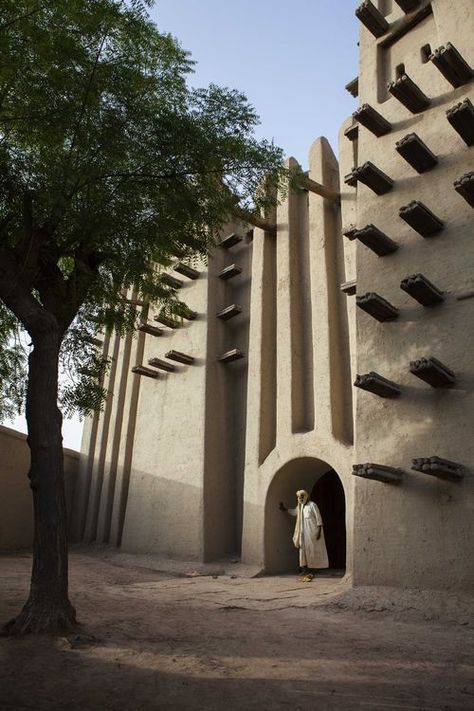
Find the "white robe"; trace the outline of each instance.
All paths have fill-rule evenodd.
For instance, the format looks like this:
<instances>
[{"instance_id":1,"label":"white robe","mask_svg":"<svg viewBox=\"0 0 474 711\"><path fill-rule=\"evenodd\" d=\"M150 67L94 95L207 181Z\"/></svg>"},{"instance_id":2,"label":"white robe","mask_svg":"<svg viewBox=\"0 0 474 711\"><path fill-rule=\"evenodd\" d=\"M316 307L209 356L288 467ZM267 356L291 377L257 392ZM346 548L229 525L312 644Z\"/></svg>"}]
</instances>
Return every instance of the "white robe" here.
<instances>
[{"instance_id":1,"label":"white robe","mask_svg":"<svg viewBox=\"0 0 474 711\"><path fill-rule=\"evenodd\" d=\"M320 569L329 567L322 520L318 507L313 501L309 501L303 507L303 516L299 544L299 558L300 566L306 566L310 568ZM297 517L298 507L292 509L288 509L288 513L292 516ZM321 526L321 535L319 539L316 538L317 530L317 526Z\"/></svg>"}]
</instances>

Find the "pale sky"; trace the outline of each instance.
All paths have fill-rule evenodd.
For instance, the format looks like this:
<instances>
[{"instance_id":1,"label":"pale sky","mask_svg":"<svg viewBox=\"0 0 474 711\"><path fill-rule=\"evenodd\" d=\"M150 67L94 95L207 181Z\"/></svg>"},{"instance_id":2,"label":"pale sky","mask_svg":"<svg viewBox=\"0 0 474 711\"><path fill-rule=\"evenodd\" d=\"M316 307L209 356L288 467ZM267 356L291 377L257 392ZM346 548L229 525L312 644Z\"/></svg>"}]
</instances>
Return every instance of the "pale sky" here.
<instances>
[{"instance_id":1,"label":"pale sky","mask_svg":"<svg viewBox=\"0 0 474 711\"><path fill-rule=\"evenodd\" d=\"M356 108L356 102L343 87L358 74L358 23L353 13L361 0L234 0L158 0L151 14L161 31L171 32L197 63L190 83L195 86L205 86L212 83L243 91L262 119L257 135L270 139L283 148L288 156L293 155L306 169L309 146L317 137L326 136L337 154L337 137L340 125ZM63 421L64 446L80 450L82 424L76 419ZM5 424L26 432L24 417Z\"/></svg>"},{"instance_id":2,"label":"pale sky","mask_svg":"<svg viewBox=\"0 0 474 711\"><path fill-rule=\"evenodd\" d=\"M308 149L313 140L322 135L326 136L336 152L339 126L356 108L355 101L343 87L358 74L358 24L354 13L361 0L235 0L158 0L152 14L160 29L171 33L198 63L191 83L203 87L211 82L243 91L261 118L260 135L274 141L306 167Z\"/></svg>"}]
</instances>

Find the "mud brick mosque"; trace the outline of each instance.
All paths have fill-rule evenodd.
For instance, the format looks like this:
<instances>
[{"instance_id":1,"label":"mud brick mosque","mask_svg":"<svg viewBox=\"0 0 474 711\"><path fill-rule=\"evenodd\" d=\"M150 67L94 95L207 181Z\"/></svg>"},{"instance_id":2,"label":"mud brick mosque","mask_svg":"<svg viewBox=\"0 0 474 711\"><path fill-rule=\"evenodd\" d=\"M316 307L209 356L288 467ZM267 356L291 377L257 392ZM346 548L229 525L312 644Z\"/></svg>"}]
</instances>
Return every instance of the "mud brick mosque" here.
<instances>
[{"instance_id":1,"label":"mud brick mosque","mask_svg":"<svg viewBox=\"0 0 474 711\"><path fill-rule=\"evenodd\" d=\"M296 571L297 556L291 540L291 525L277 508L280 500L293 505L296 489L306 488L318 504L324 520L330 568L346 571L355 585L472 589L474 578L474 8L473 0L364 0L355 12L360 22L360 75L346 86L359 100L359 107L340 129L339 163L324 137L310 147L308 190L290 193L278 208L255 225L230 224L206 266L177 262L168 277L190 309L189 319L179 323L166 318L154 304L139 304L142 322L137 335L106 337L103 346L111 361L105 410L87 423L71 519L72 540L106 543L131 551L207 562L233 555L267 573Z\"/></svg>"}]
</instances>

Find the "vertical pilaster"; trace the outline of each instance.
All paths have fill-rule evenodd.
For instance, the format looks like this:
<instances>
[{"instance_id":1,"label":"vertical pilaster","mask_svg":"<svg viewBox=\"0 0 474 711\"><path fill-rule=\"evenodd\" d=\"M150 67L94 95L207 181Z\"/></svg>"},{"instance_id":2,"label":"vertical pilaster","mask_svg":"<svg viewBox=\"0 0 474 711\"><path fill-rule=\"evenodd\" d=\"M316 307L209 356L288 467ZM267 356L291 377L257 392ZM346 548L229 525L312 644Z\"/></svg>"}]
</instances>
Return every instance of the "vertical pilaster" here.
<instances>
[{"instance_id":1,"label":"vertical pilaster","mask_svg":"<svg viewBox=\"0 0 474 711\"><path fill-rule=\"evenodd\" d=\"M127 389L131 377L130 368L130 357L134 335L131 331L121 341L117 357L117 369L115 395L112 402L109 431L106 446L103 476L100 498L96 537L96 542L105 543L109 541L112 514L119 456L122 427L124 415L124 407Z\"/></svg>"},{"instance_id":2,"label":"vertical pilaster","mask_svg":"<svg viewBox=\"0 0 474 711\"><path fill-rule=\"evenodd\" d=\"M141 378L129 373L124 405L124 417L120 434L120 443L117 464L117 473L115 486L110 527L110 537L109 542L116 546L120 545L125 516L131 473L134 440ZM144 332L139 332L137 338L131 343L130 365L140 365L143 361L143 356L146 336Z\"/></svg>"},{"instance_id":3,"label":"vertical pilaster","mask_svg":"<svg viewBox=\"0 0 474 711\"><path fill-rule=\"evenodd\" d=\"M315 355L314 383L318 431L320 435L331 436L344 443L350 443L352 439L352 404L348 321L345 297L340 290L340 284L345 280L344 257L341 229L340 209L338 205L315 194L310 194L309 199L311 246L310 250L311 270L313 285L311 296L313 304L313 320ZM310 177L337 193L339 189L338 164L327 140L322 137L313 144L310 154Z\"/></svg>"},{"instance_id":4,"label":"vertical pilaster","mask_svg":"<svg viewBox=\"0 0 474 711\"><path fill-rule=\"evenodd\" d=\"M99 420L99 424L97 429L96 450L92 465L91 476L87 508L87 513L84 532L84 539L88 542L95 541L96 537L100 502L107 448L114 397L114 390L117 385L116 381L117 371L117 362L121 339L119 335L114 335L111 340L113 341L113 348L111 356L111 365L107 381L107 394L103 413Z\"/></svg>"}]
</instances>

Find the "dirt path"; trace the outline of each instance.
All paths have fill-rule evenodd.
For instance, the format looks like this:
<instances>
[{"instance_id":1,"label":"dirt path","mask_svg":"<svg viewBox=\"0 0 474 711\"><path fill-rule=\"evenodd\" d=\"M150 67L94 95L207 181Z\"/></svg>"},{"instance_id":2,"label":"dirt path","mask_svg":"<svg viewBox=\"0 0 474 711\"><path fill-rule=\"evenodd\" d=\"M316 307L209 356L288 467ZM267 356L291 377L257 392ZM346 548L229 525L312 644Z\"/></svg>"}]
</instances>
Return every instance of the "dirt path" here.
<instances>
[{"instance_id":1,"label":"dirt path","mask_svg":"<svg viewBox=\"0 0 474 711\"><path fill-rule=\"evenodd\" d=\"M0 639L0 711L133 711L199 709L210 711L231 711L235 709L276 709L307 710L360 709L389 710L474 709L474 629L470 624L424 621L416 609L411 616L396 608L388 613L386 604L365 606L374 612L346 610L348 597L339 581L324 579L305 586L290 577L249 579L227 576L181 577L128 566L114 556L72 554L71 567L71 596L84 623L79 637L55 640L47 638ZM5 556L0 559L0 622L17 612L26 594L30 564L28 556ZM356 603L363 609L360 593Z\"/></svg>"}]
</instances>

